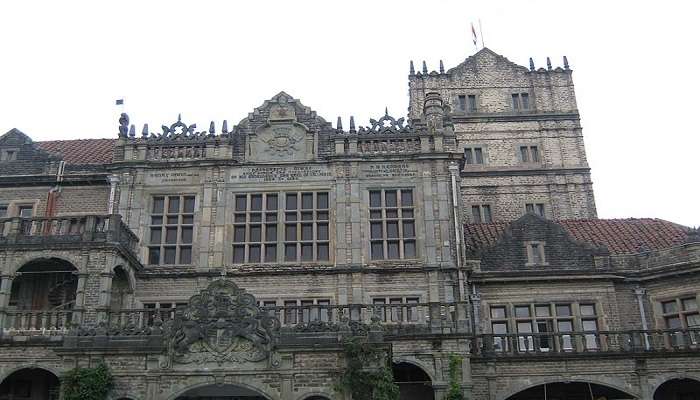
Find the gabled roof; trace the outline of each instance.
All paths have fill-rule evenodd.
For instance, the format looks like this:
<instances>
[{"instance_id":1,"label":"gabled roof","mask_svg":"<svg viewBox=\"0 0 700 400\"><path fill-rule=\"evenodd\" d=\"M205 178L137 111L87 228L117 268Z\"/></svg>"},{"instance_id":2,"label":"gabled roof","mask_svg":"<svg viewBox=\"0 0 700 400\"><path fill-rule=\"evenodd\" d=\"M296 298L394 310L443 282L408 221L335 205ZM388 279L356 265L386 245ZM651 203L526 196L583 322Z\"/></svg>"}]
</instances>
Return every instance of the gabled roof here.
<instances>
[{"instance_id":1,"label":"gabled roof","mask_svg":"<svg viewBox=\"0 0 700 400\"><path fill-rule=\"evenodd\" d=\"M99 164L112 163L114 150L117 139L76 139L74 140L62 140L34 142L39 148L49 153L61 156L64 161L68 164L78 165L91 164Z\"/></svg>"},{"instance_id":2,"label":"gabled roof","mask_svg":"<svg viewBox=\"0 0 700 400\"><path fill-rule=\"evenodd\" d=\"M597 246L605 246L613 254L630 254L658 250L675 246L682 244L687 239L689 228L665 220L649 218L631 219L599 219L577 220L565 220L553 221L559 224L577 241ZM468 249L478 249L491 246L497 242L511 223L505 222L498 222L494 223L465 224L464 228L466 245Z\"/></svg>"},{"instance_id":3,"label":"gabled roof","mask_svg":"<svg viewBox=\"0 0 700 400\"><path fill-rule=\"evenodd\" d=\"M492 58L516 70L519 70L524 72L528 72L528 69L509 60L505 57L495 52L488 48L484 47L473 55L468 57L461 63L447 71L447 74L453 74L462 70L475 68L477 64L477 59L482 58Z\"/></svg>"}]
</instances>

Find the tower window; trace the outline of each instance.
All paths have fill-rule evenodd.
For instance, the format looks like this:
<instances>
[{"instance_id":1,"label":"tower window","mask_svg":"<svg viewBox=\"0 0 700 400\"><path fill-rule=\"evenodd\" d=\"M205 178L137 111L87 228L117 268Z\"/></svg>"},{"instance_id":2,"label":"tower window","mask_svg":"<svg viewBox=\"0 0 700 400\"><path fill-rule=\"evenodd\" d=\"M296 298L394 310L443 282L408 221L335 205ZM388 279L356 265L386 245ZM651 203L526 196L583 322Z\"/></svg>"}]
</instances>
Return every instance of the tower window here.
<instances>
[{"instance_id":1,"label":"tower window","mask_svg":"<svg viewBox=\"0 0 700 400\"><path fill-rule=\"evenodd\" d=\"M464 112L476 112L477 110L476 95L458 95L457 100L458 98L458 110Z\"/></svg>"},{"instance_id":2,"label":"tower window","mask_svg":"<svg viewBox=\"0 0 700 400\"><path fill-rule=\"evenodd\" d=\"M469 148L464 148L464 159L466 165L479 164L484 164L483 149L480 147L473 147Z\"/></svg>"},{"instance_id":3,"label":"tower window","mask_svg":"<svg viewBox=\"0 0 700 400\"><path fill-rule=\"evenodd\" d=\"M527 146L519 146L519 158L522 163L539 163L541 161L539 147L536 145L531 145Z\"/></svg>"},{"instance_id":4,"label":"tower window","mask_svg":"<svg viewBox=\"0 0 700 400\"><path fill-rule=\"evenodd\" d=\"M512 96L512 102L513 110L517 112L518 111L527 111L531 109L530 107L529 94L527 93L513 93Z\"/></svg>"}]
</instances>

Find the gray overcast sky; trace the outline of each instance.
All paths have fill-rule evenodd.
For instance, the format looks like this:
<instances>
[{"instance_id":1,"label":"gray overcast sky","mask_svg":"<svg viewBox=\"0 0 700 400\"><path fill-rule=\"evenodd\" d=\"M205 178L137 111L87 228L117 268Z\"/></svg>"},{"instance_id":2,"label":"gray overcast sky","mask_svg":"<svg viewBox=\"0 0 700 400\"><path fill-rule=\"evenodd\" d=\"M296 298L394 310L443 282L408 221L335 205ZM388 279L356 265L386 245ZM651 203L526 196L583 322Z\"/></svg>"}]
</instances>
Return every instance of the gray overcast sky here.
<instances>
[{"instance_id":1,"label":"gray overcast sky","mask_svg":"<svg viewBox=\"0 0 700 400\"><path fill-rule=\"evenodd\" d=\"M532 56L539 68L549 55L556 67L566 54L572 67L599 215L603 218L656 217L691 226L700 225L700 190L698 186L700 135L696 117L700 96L698 10L692 1L446 1L262 1L235 2L199 1L123 1L1 2L0 7L0 134L16 126L36 140L117 137L116 98L125 97L126 110L138 127L146 121L152 128L171 123L181 111L185 122L204 127L211 121L237 123L265 100L283 89L335 124L336 117L354 115L358 123L383 114L385 105L394 116L405 115L407 107L407 79L409 59L426 60L431 71L442 58L449 69L474 52L468 24L481 18L486 46L524 66Z\"/></svg>"}]
</instances>

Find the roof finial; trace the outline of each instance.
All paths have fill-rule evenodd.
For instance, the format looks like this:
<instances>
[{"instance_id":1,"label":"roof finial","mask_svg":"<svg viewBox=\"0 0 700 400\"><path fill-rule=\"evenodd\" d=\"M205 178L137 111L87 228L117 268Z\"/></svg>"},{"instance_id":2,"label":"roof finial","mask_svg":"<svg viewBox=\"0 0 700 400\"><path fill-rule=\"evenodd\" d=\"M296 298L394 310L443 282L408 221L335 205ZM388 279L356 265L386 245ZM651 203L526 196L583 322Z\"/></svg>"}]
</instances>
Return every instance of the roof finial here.
<instances>
[{"instance_id":1,"label":"roof finial","mask_svg":"<svg viewBox=\"0 0 700 400\"><path fill-rule=\"evenodd\" d=\"M135 136L135 125L133 124L131 124L129 131L129 137L134 138Z\"/></svg>"},{"instance_id":2,"label":"roof finial","mask_svg":"<svg viewBox=\"0 0 700 400\"><path fill-rule=\"evenodd\" d=\"M385 106L385 115L388 116L389 115L388 112L388 107Z\"/></svg>"},{"instance_id":3,"label":"roof finial","mask_svg":"<svg viewBox=\"0 0 700 400\"><path fill-rule=\"evenodd\" d=\"M423 61L422 64L422 70L423 74L427 74L428 72L427 65L425 61Z\"/></svg>"},{"instance_id":4,"label":"roof finial","mask_svg":"<svg viewBox=\"0 0 700 400\"><path fill-rule=\"evenodd\" d=\"M415 75L415 70L413 60L410 60L410 66L409 75Z\"/></svg>"},{"instance_id":5,"label":"roof finial","mask_svg":"<svg viewBox=\"0 0 700 400\"><path fill-rule=\"evenodd\" d=\"M442 75L445 71L444 70L444 67L443 60L440 60L439 63L439 71Z\"/></svg>"},{"instance_id":6,"label":"roof finial","mask_svg":"<svg viewBox=\"0 0 700 400\"><path fill-rule=\"evenodd\" d=\"M354 117L355 116L350 116L350 121L349 123L350 127L349 132L354 133L356 132Z\"/></svg>"},{"instance_id":7,"label":"roof finial","mask_svg":"<svg viewBox=\"0 0 700 400\"><path fill-rule=\"evenodd\" d=\"M147 123L145 124L144 125L142 131L142 136L144 139L149 137L149 128Z\"/></svg>"},{"instance_id":8,"label":"roof finial","mask_svg":"<svg viewBox=\"0 0 700 400\"><path fill-rule=\"evenodd\" d=\"M224 134L228 133L227 120L224 120L222 126L222 133Z\"/></svg>"},{"instance_id":9,"label":"roof finial","mask_svg":"<svg viewBox=\"0 0 700 400\"><path fill-rule=\"evenodd\" d=\"M547 67L548 70L552 70L552 66L550 58L551 57L547 57L546 59Z\"/></svg>"},{"instance_id":10,"label":"roof finial","mask_svg":"<svg viewBox=\"0 0 700 400\"><path fill-rule=\"evenodd\" d=\"M337 130L341 130L341 132L343 128L342 127L342 120L340 116L338 116L337 121Z\"/></svg>"},{"instance_id":11,"label":"roof finial","mask_svg":"<svg viewBox=\"0 0 700 400\"><path fill-rule=\"evenodd\" d=\"M532 57L530 57L529 60L529 65L530 71L535 71L535 66L534 61Z\"/></svg>"},{"instance_id":12,"label":"roof finial","mask_svg":"<svg viewBox=\"0 0 700 400\"><path fill-rule=\"evenodd\" d=\"M215 126L214 121L211 121L210 124L209 129L209 133L213 135L214 133L215 135Z\"/></svg>"},{"instance_id":13,"label":"roof finial","mask_svg":"<svg viewBox=\"0 0 700 400\"><path fill-rule=\"evenodd\" d=\"M563 56L563 62L564 68L565 70L569 70L570 69L568 61L567 56Z\"/></svg>"},{"instance_id":14,"label":"roof finial","mask_svg":"<svg viewBox=\"0 0 700 400\"><path fill-rule=\"evenodd\" d=\"M178 122L181 122L181 113L179 113L178 116Z\"/></svg>"}]
</instances>

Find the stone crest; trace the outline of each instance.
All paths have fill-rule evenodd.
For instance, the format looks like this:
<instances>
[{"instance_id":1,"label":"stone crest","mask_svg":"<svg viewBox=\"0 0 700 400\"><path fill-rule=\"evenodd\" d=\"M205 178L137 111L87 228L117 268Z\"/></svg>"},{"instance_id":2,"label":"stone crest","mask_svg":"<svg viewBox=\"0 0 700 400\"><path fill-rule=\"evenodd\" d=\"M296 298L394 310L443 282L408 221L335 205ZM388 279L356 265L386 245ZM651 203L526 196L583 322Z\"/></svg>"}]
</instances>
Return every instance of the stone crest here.
<instances>
[{"instance_id":1,"label":"stone crest","mask_svg":"<svg viewBox=\"0 0 700 400\"><path fill-rule=\"evenodd\" d=\"M167 341L167 358L160 364L164 368L170 367L172 363L187 364L193 363L200 364L213 362L218 364L229 363L258 362L268 358L274 347L280 324L278 319L261 311L252 295L239 288L231 281L221 279L213 282L198 294L191 297L186 307L177 309L173 320L165 326L165 337Z\"/></svg>"}]
</instances>

